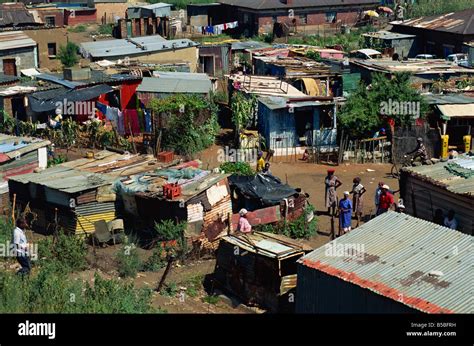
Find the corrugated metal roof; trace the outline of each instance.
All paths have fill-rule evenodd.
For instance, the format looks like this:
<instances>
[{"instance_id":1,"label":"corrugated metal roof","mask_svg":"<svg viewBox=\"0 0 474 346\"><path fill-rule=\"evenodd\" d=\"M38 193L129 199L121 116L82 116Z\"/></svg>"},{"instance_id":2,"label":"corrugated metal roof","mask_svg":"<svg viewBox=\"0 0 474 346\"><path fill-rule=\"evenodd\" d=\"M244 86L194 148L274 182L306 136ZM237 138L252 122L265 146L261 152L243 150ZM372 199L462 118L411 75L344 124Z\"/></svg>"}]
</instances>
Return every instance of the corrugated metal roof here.
<instances>
[{"instance_id":1,"label":"corrugated metal roof","mask_svg":"<svg viewBox=\"0 0 474 346\"><path fill-rule=\"evenodd\" d=\"M441 112L443 115L449 118L458 117L474 117L474 102L470 104L456 104L442 105L438 105L437 107Z\"/></svg>"},{"instance_id":2,"label":"corrugated metal roof","mask_svg":"<svg viewBox=\"0 0 474 346\"><path fill-rule=\"evenodd\" d=\"M5 134L0 133L0 153L7 155L10 159L15 158L18 154L22 155L42 147L48 146L50 144L50 141L37 138L27 137L22 137L12 136Z\"/></svg>"},{"instance_id":3,"label":"corrugated metal roof","mask_svg":"<svg viewBox=\"0 0 474 346\"><path fill-rule=\"evenodd\" d=\"M266 43L257 41L245 41L241 42L234 42L230 45L232 50L258 49L270 47L270 45Z\"/></svg>"},{"instance_id":4,"label":"corrugated metal roof","mask_svg":"<svg viewBox=\"0 0 474 346\"><path fill-rule=\"evenodd\" d=\"M8 26L29 25L33 25L38 24L33 15L29 13L24 4L20 3L7 3L5 4L0 4L0 26Z\"/></svg>"},{"instance_id":5,"label":"corrugated metal roof","mask_svg":"<svg viewBox=\"0 0 474 346\"><path fill-rule=\"evenodd\" d=\"M450 170L448 170L448 164L457 164L461 163L465 166L467 161L474 162L474 157L462 156L457 159L450 160L446 162L440 162L433 165L424 165L416 167L408 167L403 169L411 174L411 175L419 177L421 179L429 181L435 185L445 188L445 189L454 193L474 197L474 176L467 178L455 174ZM473 172L474 174L474 167Z\"/></svg>"},{"instance_id":6,"label":"corrugated metal roof","mask_svg":"<svg viewBox=\"0 0 474 346\"><path fill-rule=\"evenodd\" d=\"M94 58L121 57L129 56L132 57L137 55L146 54L162 51L166 51L198 46L198 44L188 39L183 39L167 40L157 34L152 36L134 37L130 39L118 39L80 43L81 52L85 57L90 56Z\"/></svg>"},{"instance_id":7,"label":"corrugated metal roof","mask_svg":"<svg viewBox=\"0 0 474 346\"><path fill-rule=\"evenodd\" d=\"M472 286L474 279L472 256L473 237L411 216L390 211L377 217L345 235L315 250L297 261L302 265L318 270L402 303L420 311L431 313L473 313ZM338 256L337 249L345 249L357 249L356 256L345 255Z\"/></svg>"},{"instance_id":8,"label":"corrugated metal roof","mask_svg":"<svg viewBox=\"0 0 474 346\"><path fill-rule=\"evenodd\" d=\"M474 103L474 98L470 97L460 94L424 94L426 95L422 95L429 105L430 104L438 105L443 104L469 104Z\"/></svg>"},{"instance_id":9,"label":"corrugated metal roof","mask_svg":"<svg viewBox=\"0 0 474 346\"><path fill-rule=\"evenodd\" d=\"M282 9L301 8L301 7L314 8L337 6L364 5L370 5L377 6L381 2L374 0L317 0L319 1L311 0L294 0L286 4L279 0L220 0L219 3L240 7L262 10Z\"/></svg>"},{"instance_id":10,"label":"corrugated metal roof","mask_svg":"<svg viewBox=\"0 0 474 346\"><path fill-rule=\"evenodd\" d=\"M13 49L17 48L30 47L36 47L36 42L29 37L21 31L10 31L6 32L0 32L0 50Z\"/></svg>"},{"instance_id":11,"label":"corrugated metal roof","mask_svg":"<svg viewBox=\"0 0 474 346\"><path fill-rule=\"evenodd\" d=\"M416 35L403 34L382 30L380 31L374 32L370 32L362 35L362 36L367 37L381 39L394 40L403 39L407 39L416 38Z\"/></svg>"},{"instance_id":12,"label":"corrugated metal roof","mask_svg":"<svg viewBox=\"0 0 474 346\"><path fill-rule=\"evenodd\" d=\"M164 73L160 72L154 77L147 77L143 78L142 83L137 87L137 92L169 93L194 93L207 94L213 88L209 78L206 74L188 73L182 72Z\"/></svg>"},{"instance_id":13,"label":"corrugated metal roof","mask_svg":"<svg viewBox=\"0 0 474 346\"><path fill-rule=\"evenodd\" d=\"M280 259L291 255L304 253L305 247L296 243L296 241L286 237L263 232L254 232L250 234L245 234L238 232L234 234L222 237L221 240L232 244L252 253L255 253L267 257Z\"/></svg>"},{"instance_id":14,"label":"corrugated metal roof","mask_svg":"<svg viewBox=\"0 0 474 346\"><path fill-rule=\"evenodd\" d=\"M33 173L16 176L9 179L17 182L25 184L31 183L45 186L53 190L61 191L70 194L93 189L113 183L116 178L103 174L90 173L61 166L56 166L37 173Z\"/></svg>"},{"instance_id":15,"label":"corrugated metal roof","mask_svg":"<svg viewBox=\"0 0 474 346\"><path fill-rule=\"evenodd\" d=\"M474 35L474 9L472 8L463 11L453 12L441 15L429 16L412 19L404 21L398 21L390 23L396 26L406 26L424 29L428 30L441 31L452 33L467 35Z\"/></svg>"}]
</instances>

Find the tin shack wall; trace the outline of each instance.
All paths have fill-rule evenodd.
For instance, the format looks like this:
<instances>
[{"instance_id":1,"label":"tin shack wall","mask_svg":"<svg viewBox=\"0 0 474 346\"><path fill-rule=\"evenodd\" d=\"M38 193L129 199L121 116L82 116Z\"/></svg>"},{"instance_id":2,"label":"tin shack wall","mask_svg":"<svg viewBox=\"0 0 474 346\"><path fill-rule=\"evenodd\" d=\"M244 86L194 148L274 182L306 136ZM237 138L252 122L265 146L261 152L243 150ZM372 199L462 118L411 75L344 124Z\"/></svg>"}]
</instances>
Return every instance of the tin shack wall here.
<instances>
[{"instance_id":1,"label":"tin shack wall","mask_svg":"<svg viewBox=\"0 0 474 346\"><path fill-rule=\"evenodd\" d=\"M296 313L403 313L411 313L420 312L393 300L382 296L353 284L301 264L298 264L297 273L296 308Z\"/></svg>"}]
</instances>

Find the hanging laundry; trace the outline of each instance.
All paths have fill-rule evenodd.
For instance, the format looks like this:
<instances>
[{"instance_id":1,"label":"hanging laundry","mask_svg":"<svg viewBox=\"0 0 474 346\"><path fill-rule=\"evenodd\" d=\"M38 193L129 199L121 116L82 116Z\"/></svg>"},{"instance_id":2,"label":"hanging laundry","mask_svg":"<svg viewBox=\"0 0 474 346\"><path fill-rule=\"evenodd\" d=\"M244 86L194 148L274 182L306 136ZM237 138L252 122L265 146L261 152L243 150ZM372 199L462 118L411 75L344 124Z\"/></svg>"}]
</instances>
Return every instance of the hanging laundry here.
<instances>
[{"instance_id":1,"label":"hanging laundry","mask_svg":"<svg viewBox=\"0 0 474 346\"><path fill-rule=\"evenodd\" d=\"M126 135L131 135L131 134L135 136L139 134L140 132L140 126L139 121L138 114L137 110L130 109L126 109L125 111L124 109L124 123L125 131L124 131ZM131 133L130 131L131 128Z\"/></svg>"},{"instance_id":2,"label":"hanging laundry","mask_svg":"<svg viewBox=\"0 0 474 346\"><path fill-rule=\"evenodd\" d=\"M107 119L115 124L117 124L118 119L118 115L119 109L114 107L108 107L107 105L107 109L106 114L105 113Z\"/></svg>"},{"instance_id":3,"label":"hanging laundry","mask_svg":"<svg viewBox=\"0 0 474 346\"><path fill-rule=\"evenodd\" d=\"M125 135L124 118L124 117L123 113L119 110L118 109L117 116L117 131L121 136Z\"/></svg>"},{"instance_id":4,"label":"hanging laundry","mask_svg":"<svg viewBox=\"0 0 474 346\"><path fill-rule=\"evenodd\" d=\"M149 110L144 109L143 112L144 112L145 126L145 132L149 132L148 133L152 132L152 128L151 113Z\"/></svg>"},{"instance_id":5,"label":"hanging laundry","mask_svg":"<svg viewBox=\"0 0 474 346\"><path fill-rule=\"evenodd\" d=\"M104 115L106 115L107 109L108 106L102 103L98 102L96 102L96 106L97 110L98 110Z\"/></svg>"}]
</instances>

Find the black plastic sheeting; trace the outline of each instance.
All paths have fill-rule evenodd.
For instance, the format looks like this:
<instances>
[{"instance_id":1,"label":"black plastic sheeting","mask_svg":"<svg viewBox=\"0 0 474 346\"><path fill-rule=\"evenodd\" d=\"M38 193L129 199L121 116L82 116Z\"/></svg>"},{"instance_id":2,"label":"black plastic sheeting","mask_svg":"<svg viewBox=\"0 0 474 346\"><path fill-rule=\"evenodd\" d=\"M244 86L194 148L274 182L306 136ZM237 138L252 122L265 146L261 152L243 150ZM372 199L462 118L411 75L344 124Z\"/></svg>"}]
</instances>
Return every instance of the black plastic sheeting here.
<instances>
[{"instance_id":1,"label":"black plastic sheeting","mask_svg":"<svg viewBox=\"0 0 474 346\"><path fill-rule=\"evenodd\" d=\"M30 106L33 111L38 113L52 111L58 108L57 102L62 104L64 101L69 102L73 102L88 101L114 90L107 84L102 84L91 87L76 89L68 89L60 88L31 94L28 98Z\"/></svg>"},{"instance_id":2,"label":"black plastic sheeting","mask_svg":"<svg viewBox=\"0 0 474 346\"><path fill-rule=\"evenodd\" d=\"M229 183L232 190L236 190L245 197L250 199L259 200L263 207L271 206L279 204L282 200L299 193L293 188L286 184L282 184L279 179L270 175L258 174L254 176L245 176L233 175L228 178Z\"/></svg>"}]
</instances>

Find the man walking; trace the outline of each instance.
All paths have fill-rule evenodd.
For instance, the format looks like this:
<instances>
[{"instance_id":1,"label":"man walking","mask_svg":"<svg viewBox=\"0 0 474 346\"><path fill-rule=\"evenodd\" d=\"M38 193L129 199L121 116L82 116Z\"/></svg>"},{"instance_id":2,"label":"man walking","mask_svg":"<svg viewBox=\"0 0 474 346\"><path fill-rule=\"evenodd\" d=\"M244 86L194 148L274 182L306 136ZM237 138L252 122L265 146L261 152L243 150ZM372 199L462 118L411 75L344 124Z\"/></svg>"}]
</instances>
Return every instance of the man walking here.
<instances>
[{"instance_id":1,"label":"man walking","mask_svg":"<svg viewBox=\"0 0 474 346\"><path fill-rule=\"evenodd\" d=\"M29 275L31 268L31 264L28 252L28 248L26 236L24 231L27 226L26 220L22 218L18 218L16 222L16 227L13 231L13 245L17 260L21 266L21 269L16 273L23 275Z\"/></svg>"}]
</instances>

